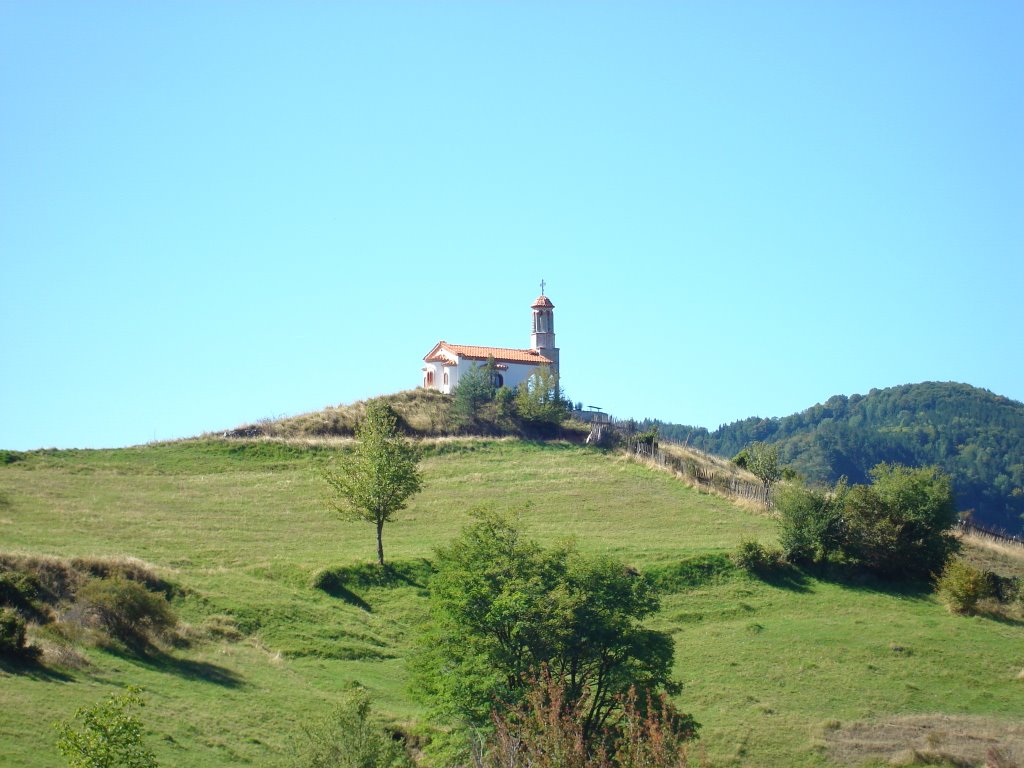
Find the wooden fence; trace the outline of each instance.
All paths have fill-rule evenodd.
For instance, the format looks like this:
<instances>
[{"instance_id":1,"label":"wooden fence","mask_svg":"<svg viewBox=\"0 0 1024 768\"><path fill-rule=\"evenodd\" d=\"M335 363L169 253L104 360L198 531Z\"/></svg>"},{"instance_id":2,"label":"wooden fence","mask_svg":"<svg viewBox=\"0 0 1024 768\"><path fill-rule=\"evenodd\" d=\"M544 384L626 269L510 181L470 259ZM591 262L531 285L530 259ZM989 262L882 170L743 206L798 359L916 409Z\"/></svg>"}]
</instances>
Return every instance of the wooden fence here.
<instances>
[{"instance_id":1,"label":"wooden fence","mask_svg":"<svg viewBox=\"0 0 1024 768\"><path fill-rule=\"evenodd\" d=\"M749 500L769 508L773 506L770 492L766 492L763 485L746 482L732 475L715 473L714 459L720 459L695 448L676 443L672 443L706 460L703 464L695 459L684 459L667 454L655 445L633 440L629 445L629 453L637 458L652 462L675 471L691 481L699 487L715 490L731 497ZM960 521L959 528L962 532L1000 543L1024 549L1024 536L969 521Z\"/></svg>"},{"instance_id":2,"label":"wooden fence","mask_svg":"<svg viewBox=\"0 0 1024 768\"><path fill-rule=\"evenodd\" d=\"M1019 547L1024 549L1024 536L1011 534L1003 530L967 521L960 521L959 528L962 532L999 543Z\"/></svg>"},{"instance_id":3,"label":"wooden fence","mask_svg":"<svg viewBox=\"0 0 1024 768\"><path fill-rule=\"evenodd\" d=\"M633 440L629 445L629 454L637 458L654 462L660 466L668 468L694 483L699 488L714 490L727 496L749 500L769 508L772 506L771 494L767 492L762 484L749 483L729 474L716 472L709 455L701 451L689 447L685 450L708 459L705 464L695 459L677 457L667 454L654 444Z\"/></svg>"}]
</instances>

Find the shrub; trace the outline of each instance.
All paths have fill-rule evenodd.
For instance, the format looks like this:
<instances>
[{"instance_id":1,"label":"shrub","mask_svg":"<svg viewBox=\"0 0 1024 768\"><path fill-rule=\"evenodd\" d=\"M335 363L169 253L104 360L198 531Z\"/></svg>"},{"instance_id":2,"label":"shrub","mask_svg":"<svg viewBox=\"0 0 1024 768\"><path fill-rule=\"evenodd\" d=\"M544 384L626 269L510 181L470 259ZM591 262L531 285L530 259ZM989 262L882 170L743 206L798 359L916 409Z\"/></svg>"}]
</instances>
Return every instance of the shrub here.
<instances>
[{"instance_id":1,"label":"shrub","mask_svg":"<svg viewBox=\"0 0 1024 768\"><path fill-rule=\"evenodd\" d=\"M648 699L641 704L637 699L635 690L631 689L623 701L623 716L617 728L613 752L613 765L617 768L684 768L688 765L686 743L697 738L700 725L691 715L680 712L673 706L664 693L655 700Z\"/></svg>"},{"instance_id":2,"label":"shrub","mask_svg":"<svg viewBox=\"0 0 1024 768\"><path fill-rule=\"evenodd\" d=\"M133 558L65 558L45 556L31 556L0 553L0 571L11 579L22 596L40 603L54 605L60 602L73 600L79 589L91 578L123 578L142 584L150 591L163 593L168 599L181 592L175 586L159 577L148 564Z\"/></svg>"},{"instance_id":3,"label":"shrub","mask_svg":"<svg viewBox=\"0 0 1024 768\"><path fill-rule=\"evenodd\" d=\"M17 611L9 608L0 608L0 656L14 657L24 655L26 650L26 625L24 620Z\"/></svg>"},{"instance_id":4,"label":"shrub","mask_svg":"<svg viewBox=\"0 0 1024 768\"><path fill-rule=\"evenodd\" d=\"M323 722L305 729L306 745L300 748L293 764L296 768L403 768L411 765L401 741L396 739L380 724L372 718L370 698L363 691L355 691Z\"/></svg>"},{"instance_id":5,"label":"shrub","mask_svg":"<svg viewBox=\"0 0 1024 768\"><path fill-rule=\"evenodd\" d=\"M25 453L10 450L0 450L0 464L10 464L25 460L26 455Z\"/></svg>"},{"instance_id":6,"label":"shrub","mask_svg":"<svg viewBox=\"0 0 1024 768\"><path fill-rule=\"evenodd\" d=\"M517 390L514 388L502 387L497 390L494 399L497 406L498 415L502 417L509 417L515 415L515 405Z\"/></svg>"},{"instance_id":7,"label":"shrub","mask_svg":"<svg viewBox=\"0 0 1024 768\"><path fill-rule=\"evenodd\" d=\"M791 563L819 563L827 560L840 549L844 539L843 506L847 488L845 479L841 479L833 489L809 487L795 482L781 487L775 494L775 503L779 516L779 537L784 557Z\"/></svg>"},{"instance_id":8,"label":"shrub","mask_svg":"<svg viewBox=\"0 0 1024 768\"><path fill-rule=\"evenodd\" d=\"M1001 603L1006 604L1013 603L1017 601L1021 601L1024 596L1024 591L1022 591L1022 581L1020 577L1008 577L1002 576L991 571L985 571L985 575L990 584L992 596Z\"/></svg>"},{"instance_id":9,"label":"shrub","mask_svg":"<svg viewBox=\"0 0 1024 768\"><path fill-rule=\"evenodd\" d=\"M649 430L642 432L637 432L632 439L632 443L637 446L641 445L653 450L657 449L658 445L658 430L656 425Z\"/></svg>"},{"instance_id":10,"label":"shrub","mask_svg":"<svg viewBox=\"0 0 1024 768\"><path fill-rule=\"evenodd\" d=\"M163 595L151 592L140 584L118 577L110 579L93 579L83 586L78 595L79 602L94 619L114 637L128 644L145 643L154 634L162 634L176 627L177 619Z\"/></svg>"},{"instance_id":11,"label":"shrub","mask_svg":"<svg viewBox=\"0 0 1024 768\"><path fill-rule=\"evenodd\" d=\"M72 569L88 577L108 579L125 579L143 585L148 591L161 593L168 599L181 592L174 585L166 581L153 572L152 567L141 561L134 558L73 558L69 562Z\"/></svg>"},{"instance_id":12,"label":"shrub","mask_svg":"<svg viewBox=\"0 0 1024 768\"><path fill-rule=\"evenodd\" d=\"M24 604L29 604L38 597L40 588L38 580L33 575L12 571L0 572L0 605L14 607Z\"/></svg>"},{"instance_id":13,"label":"shrub","mask_svg":"<svg viewBox=\"0 0 1024 768\"><path fill-rule=\"evenodd\" d=\"M14 571L0 572L0 607L7 607L16 609L28 617L38 621L44 621L46 615L45 610L40 606L39 599L42 591L39 581L33 574Z\"/></svg>"},{"instance_id":14,"label":"shrub","mask_svg":"<svg viewBox=\"0 0 1024 768\"><path fill-rule=\"evenodd\" d=\"M571 405L566 399L560 386L557 372L546 366L542 366L524 381L520 383L516 391L515 410L522 421L531 426L544 429L550 429L558 426L569 416Z\"/></svg>"},{"instance_id":15,"label":"shrub","mask_svg":"<svg viewBox=\"0 0 1024 768\"><path fill-rule=\"evenodd\" d=\"M957 520L950 478L935 467L912 468L894 464L880 464L870 471L872 482L871 486L858 485L851 488L844 501L843 510L846 529L842 550L849 561L888 577L926 577L940 570L960 545L951 532Z\"/></svg>"},{"instance_id":16,"label":"shrub","mask_svg":"<svg viewBox=\"0 0 1024 768\"><path fill-rule=\"evenodd\" d=\"M950 610L957 613L969 614L974 613L980 601L995 596L990 576L956 557L947 563L936 583L937 593Z\"/></svg>"},{"instance_id":17,"label":"shrub","mask_svg":"<svg viewBox=\"0 0 1024 768\"><path fill-rule=\"evenodd\" d=\"M759 542L752 540L743 540L731 557L736 566L750 573L765 574L778 567L782 560L782 551L767 548Z\"/></svg>"},{"instance_id":18,"label":"shrub","mask_svg":"<svg viewBox=\"0 0 1024 768\"><path fill-rule=\"evenodd\" d=\"M640 700L633 688L621 696L621 716L597 738L589 741L586 736L584 702L568 695L564 681L554 677L545 669L539 681L533 683L521 705L492 713L494 730L482 746L476 763L483 768L684 768L687 764L686 744L697 737L699 725L691 716L680 712L670 703L666 695Z\"/></svg>"},{"instance_id":19,"label":"shrub","mask_svg":"<svg viewBox=\"0 0 1024 768\"><path fill-rule=\"evenodd\" d=\"M57 747L67 760L70 768L155 768L157 764L154 755L142 744L142 723L130 710L144 705L138 688L130 687L124 696L113 696L93 706L80 708L75 714L74 721L82 721L79 727L72 721L65 721L53 724L59 734Z\"/></svg>"}]
</instances>

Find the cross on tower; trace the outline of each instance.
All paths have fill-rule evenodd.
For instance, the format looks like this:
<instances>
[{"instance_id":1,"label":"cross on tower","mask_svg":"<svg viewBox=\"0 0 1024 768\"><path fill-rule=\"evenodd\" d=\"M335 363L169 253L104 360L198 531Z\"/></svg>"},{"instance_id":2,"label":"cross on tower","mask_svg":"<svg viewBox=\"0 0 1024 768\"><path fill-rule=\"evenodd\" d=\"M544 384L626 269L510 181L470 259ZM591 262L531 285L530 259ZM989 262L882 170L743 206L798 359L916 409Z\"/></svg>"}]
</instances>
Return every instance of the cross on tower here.
<instances>
[{"instance_id":1,"label":"cross on tower","mask_svg":"<svg viewBox=\"0 0 1024 768\"><path fill-rule=\"evenodd\" d=\"M541 291L541 295L544 295L545 286L546 284L544 280L542 278L540 285Z\"/></svg>"}]
</instances>

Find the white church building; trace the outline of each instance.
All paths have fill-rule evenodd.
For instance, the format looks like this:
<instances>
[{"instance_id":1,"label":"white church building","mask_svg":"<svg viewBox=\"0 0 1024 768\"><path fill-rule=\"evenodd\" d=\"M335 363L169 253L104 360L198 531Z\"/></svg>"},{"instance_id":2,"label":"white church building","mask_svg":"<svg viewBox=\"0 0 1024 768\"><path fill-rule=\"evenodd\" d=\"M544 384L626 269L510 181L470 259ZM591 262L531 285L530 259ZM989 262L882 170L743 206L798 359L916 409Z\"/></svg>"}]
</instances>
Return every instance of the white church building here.
<instances>
[{"instance_id":1,"label":"white church building","mask_svg":"<svg viewBox=\"0 0 1024 768\"><path fill-rule=\"evenodd\" d=\"M559 351L555 344L553 313L554 305L544 293L544 285L542 281L540 296L531 304L532 316L531 346L527 349L519 349L457 344L440 340L424 358L424 365L422 369L422 386L450 394L458 385L460 376L472 368L485 366L492 358L494 362L494 382L496 386L515 387L544 365L557 372L559 363Z\"/></svg>"}]
</instances>

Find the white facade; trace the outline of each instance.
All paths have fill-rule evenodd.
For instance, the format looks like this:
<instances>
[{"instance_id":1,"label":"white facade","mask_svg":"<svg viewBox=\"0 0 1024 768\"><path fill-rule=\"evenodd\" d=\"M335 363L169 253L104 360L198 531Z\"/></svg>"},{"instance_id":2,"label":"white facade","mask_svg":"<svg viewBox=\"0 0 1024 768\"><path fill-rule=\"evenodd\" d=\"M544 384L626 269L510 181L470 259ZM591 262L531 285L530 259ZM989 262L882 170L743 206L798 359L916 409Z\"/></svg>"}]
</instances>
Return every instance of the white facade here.
<instances>
[{"instance_id":1,"label":"white facade","mask_svg":"<svg viewBox=\"0 0 1024 768\"><path fill-rule=\"evenodd\" d=\"M422 387L436 389L449 395L456 387L462 374L474 367L486 367L487 361L472 360L453 353L443 347L438 353L453 362L429 361L424 363ZM495 381L497 386L516 387L538 369L542 363L501 363L496 360L496 375L500 378Z\"/></svg>"},{"instance_id":2,"label":"white facade","mask_svg":"<svg viewBox=\"0 0 1024 768\"><path fill-rule=\"evenodd\" d=\"M516 387L542 366L548 366L557 372L559 360L559 351L555 344L553 313L554 306L548 298L542 294L531 306L532 315L531 348L520 349L453 344L442 340L424 357L421 386L449 394L457 387L460 377L471 368L486 366L492 359L495 365L495 382L497 386Z\"/></svg>"}]
</instances>

